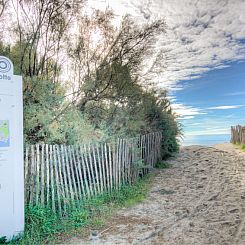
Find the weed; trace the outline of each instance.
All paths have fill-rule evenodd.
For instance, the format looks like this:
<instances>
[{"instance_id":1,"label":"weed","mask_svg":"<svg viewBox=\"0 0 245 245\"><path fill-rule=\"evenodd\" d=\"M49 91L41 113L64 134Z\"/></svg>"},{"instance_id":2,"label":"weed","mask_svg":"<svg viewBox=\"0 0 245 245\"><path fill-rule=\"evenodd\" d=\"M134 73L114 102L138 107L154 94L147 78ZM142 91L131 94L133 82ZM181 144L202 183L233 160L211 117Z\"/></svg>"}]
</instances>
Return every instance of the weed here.
<instances>
[{"instance_id":1,"label":"weed","mask_svg":"<svg viewBox=\"0 0 245 245\"><path fill-rule=\"evenodd\" d=\"M243 151L245 151L245 144L239 143L234 144L238 147L236 148L239 149Z\"/></svg>"},{"instance_id":2,"label":"weed","mask_svg":"<svg viewBox=\"0 0 245 245\"><path fill-rule=\"evenodd\" d=\"M172 167L171 166L169 163L165 162L159 162L154 166L159 169L164 169Z\"/></svg>"},{"instance_id":3,"label":"weed","mask_svg":"<svg viewBox=\"0 0 245 245\"><path fill-rule=\"evenodd\" d=\"M2 244L6 243L7 240L5 236L4 237L0 237L0 244Z\"/></svg>"}]
</instances>

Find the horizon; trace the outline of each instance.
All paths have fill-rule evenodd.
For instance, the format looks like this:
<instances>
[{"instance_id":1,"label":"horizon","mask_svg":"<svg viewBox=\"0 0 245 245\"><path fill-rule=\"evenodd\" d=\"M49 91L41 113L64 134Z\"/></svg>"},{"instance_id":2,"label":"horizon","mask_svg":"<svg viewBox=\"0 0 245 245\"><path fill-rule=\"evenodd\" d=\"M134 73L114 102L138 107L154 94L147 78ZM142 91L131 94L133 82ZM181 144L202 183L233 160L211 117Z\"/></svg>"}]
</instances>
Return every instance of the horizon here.
<instances>
[{"instance_id":1,"label":"horizon","mask_svg":"<svg viewBox=\"0 0 245 245\"><path fill-rule=\"evenodd\" d=\"M188 109L183 112L185 113L181 119L185 133L186 139L187 140L194 136L207 135L230 135L230 127L239 124L244 125L245 123L244 115L245 111L243 94L245 90L245 85L243 79L245 72L245 62L240 63L234 63L229 67L219 70L214 70L207 73L201 78L182 83L184 87L187 83L188 84L187 88L174 93L176 99L173 103L178 104L185 104ZM181 110L181 108L177 108L177 111Z\"/></svg>"}]
</instances>

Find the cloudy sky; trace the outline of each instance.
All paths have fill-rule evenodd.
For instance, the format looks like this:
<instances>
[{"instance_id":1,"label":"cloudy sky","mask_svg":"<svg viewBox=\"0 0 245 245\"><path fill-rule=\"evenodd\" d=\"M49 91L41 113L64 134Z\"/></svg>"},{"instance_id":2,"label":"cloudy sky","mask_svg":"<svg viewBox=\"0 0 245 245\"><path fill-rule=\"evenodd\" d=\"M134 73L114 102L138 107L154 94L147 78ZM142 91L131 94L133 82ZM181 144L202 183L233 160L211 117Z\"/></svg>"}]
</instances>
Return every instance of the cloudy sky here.
<instances>
[{"instance_id":1,"label":"cloudy sky","mask_svg":"<svg viewBox=\"0 0 245 245\"><path fill-rule=\"evenodd\" d=\"M245 28L245 0L89 0L89 5L96 8L104 8L107 6L111 7L119 17L127 13L133 15L136 19L149 21L159 17L165 18L167 26L167 33L160 39L158 52L164 53L164 62L166 67L158 82L159 86L168 88L173 107L180 117L183 123L186 136L229 133L230 126L236 124L245 124Z\"/></svg>"}]
</instances>

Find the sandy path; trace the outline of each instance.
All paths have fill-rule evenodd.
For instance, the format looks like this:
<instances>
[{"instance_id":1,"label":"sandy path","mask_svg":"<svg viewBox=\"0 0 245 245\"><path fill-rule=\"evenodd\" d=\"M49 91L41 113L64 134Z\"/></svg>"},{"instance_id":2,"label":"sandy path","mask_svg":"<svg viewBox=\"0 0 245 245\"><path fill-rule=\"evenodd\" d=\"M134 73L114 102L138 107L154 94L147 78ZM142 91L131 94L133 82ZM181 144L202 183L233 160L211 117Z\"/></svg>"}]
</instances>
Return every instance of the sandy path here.
<instances>
[{"instance_id":1,"label":"sandy path","mask_svg":"<svg viewBox=\"0 0 245 245\"><path fill-rule=\"evenodd\" d=\"M216 245L245 244L245 153L240 153L230 144L219 145L214 148L198 146L184 147L177 157L169 161L173 167L165 170L160 170L155 179L148 198L142 203L132 208L120 210L114 217L109 220L107 225L99 236L94 239L83 240L77 237L69 241L72 244L156 244L207 245L212 244Z\"/></svg>"}]
</instances>

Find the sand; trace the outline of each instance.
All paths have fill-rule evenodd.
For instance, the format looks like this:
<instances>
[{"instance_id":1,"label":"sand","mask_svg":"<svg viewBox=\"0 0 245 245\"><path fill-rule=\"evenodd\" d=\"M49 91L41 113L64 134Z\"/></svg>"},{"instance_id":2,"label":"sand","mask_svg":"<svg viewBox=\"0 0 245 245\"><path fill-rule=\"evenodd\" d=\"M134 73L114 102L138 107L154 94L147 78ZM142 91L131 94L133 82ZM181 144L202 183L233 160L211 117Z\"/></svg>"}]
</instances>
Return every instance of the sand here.
<instances>
[{"instance_id":1,"label":"sand","mask_svg":"<svg viewBox=\"0 0 245 245\"><path fill-rule=\"evenodd\" d=\"M167 161L173 166L168 169L158 170L148 197L141 203L131 208L126 208L119 211L109 219L104 227L100 230L96 236L91 236L83 238L79 237L75 237L66 242L70 244L154 244L175 245L179 244L184 245L208 245L212 244L216 245L245 244L245 153L239 151L230 144L221 144L214 147L194 146L184 147L177 156Z\"/></svg>"}]
</instances>

